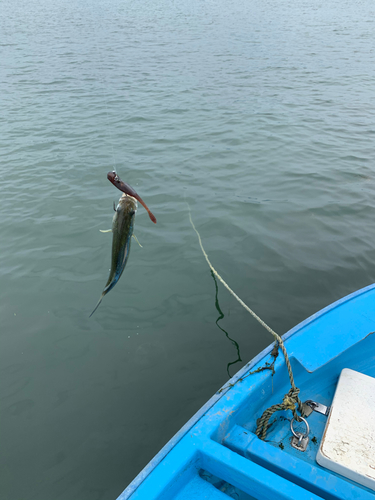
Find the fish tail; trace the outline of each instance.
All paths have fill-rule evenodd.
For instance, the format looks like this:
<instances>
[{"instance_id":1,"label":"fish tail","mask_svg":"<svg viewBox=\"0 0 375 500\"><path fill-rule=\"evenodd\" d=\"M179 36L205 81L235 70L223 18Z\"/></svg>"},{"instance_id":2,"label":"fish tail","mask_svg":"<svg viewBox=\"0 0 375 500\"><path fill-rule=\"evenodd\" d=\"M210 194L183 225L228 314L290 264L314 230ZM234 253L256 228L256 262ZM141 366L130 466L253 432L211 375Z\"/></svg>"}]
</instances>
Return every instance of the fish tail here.
<instances>
[{"instance_id":1,"label":"fish tail","mask_svg":"<svg viewBox=\"0 0 375 500\"><path fill-rule=\"evenodd\" d=\"M102 293L102 294L99 300L94 309L90 315L89 318L92 316L99 306L102 300L105 295L105 293Z\"/></svg>"}]
</instances>

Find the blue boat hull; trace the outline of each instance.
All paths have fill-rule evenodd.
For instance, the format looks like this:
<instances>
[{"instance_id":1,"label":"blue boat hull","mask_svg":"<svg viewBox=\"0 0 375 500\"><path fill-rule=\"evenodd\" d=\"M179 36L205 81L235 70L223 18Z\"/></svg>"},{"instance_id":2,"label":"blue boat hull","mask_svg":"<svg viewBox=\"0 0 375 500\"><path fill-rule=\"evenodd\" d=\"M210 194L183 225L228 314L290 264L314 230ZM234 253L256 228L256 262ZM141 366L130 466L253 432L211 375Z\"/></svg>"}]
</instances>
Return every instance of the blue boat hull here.
<instances>
[{"instance_id":1,"label":"blue boat hull","mask_svg":"<svg viewBox=\"0 0 375 500\"><path fill-rule=\"evenodd\" d=\"M179 431L118 498L135 500L170 499L178 500L197 499L226 500L233 498L241 500L260 499L346 499L375 500L375 492L318 465L316 456L326 423L326 416L314 412L308 418L311 438L305 453L291 447L290 421L292 416L290 411L277 412L264 442L255 435L256 422L266 408L281 402L291 385L283 356L279 355L274 365L275 372L265 370L249 374L272 362L271 352L274 345L270 345L239 372L207 402L205 406ZM290 358L296 384L300 391L301 401L314 400L327 406L331 404L341 370L347 367L375 378L375 285L371 285L338 301L309 318L284 335L283 339Z\"/></svg>"}]
</instances>

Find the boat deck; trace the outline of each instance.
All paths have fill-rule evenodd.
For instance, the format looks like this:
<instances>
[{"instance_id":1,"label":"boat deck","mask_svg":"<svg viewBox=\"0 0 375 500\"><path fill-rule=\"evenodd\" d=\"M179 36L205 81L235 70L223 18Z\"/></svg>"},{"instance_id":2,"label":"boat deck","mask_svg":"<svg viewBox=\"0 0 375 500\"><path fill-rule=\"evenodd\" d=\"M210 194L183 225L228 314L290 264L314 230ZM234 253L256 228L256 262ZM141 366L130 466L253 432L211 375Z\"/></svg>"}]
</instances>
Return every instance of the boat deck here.
<instances>
[{"instance_id":1,"label":"boat deck","mask_svg":"<svg viewBox=\"0 0 375 500\"><path fill-rule=\"evenodd\" d=\"M272 344L228 382L179 432L148 465L118 499L172 499L176 500L207 499L213 500L286 499L349 499L374 500L375 492L317 465L316 456L327 420L326 416L313 412L307 419L310 426L309 443L304 453L291 446L290 411L274 413L265 442L255 435L256 421L267 407L281 402L291 386L281 351L275 363L275 374L267 370L252 374L248 373L272 362ZM371 285L333 304L297 326L285 335L284 339L291 363L296 384L302 401L313 400L330 407L341 370L347 367L375 378L375 304L375 285Z\"/></svg>"}]
</instances>

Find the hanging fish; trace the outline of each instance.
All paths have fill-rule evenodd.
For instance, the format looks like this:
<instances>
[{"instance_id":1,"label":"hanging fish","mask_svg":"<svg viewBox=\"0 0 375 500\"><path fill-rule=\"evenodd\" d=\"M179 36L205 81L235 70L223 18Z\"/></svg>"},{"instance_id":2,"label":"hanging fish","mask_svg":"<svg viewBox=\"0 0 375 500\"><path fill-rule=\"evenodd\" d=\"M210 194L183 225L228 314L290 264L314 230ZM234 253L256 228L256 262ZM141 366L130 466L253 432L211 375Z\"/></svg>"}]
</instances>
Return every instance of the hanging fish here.
<instances>
[{"instance_id":1,"label":"hanging fish","mask_svg":"<svg viewBox=\"0 0 375 500\"><path fill-rule=\"evenodd\" d=\"M157 222L155 217L141 198L135 191L131 186L121 180L115 171L110 171L112 172L108 172L107 177L110 182L121 191L126 194L131 196L140 202L141 204L146 210L152 222L156 223Z\"/></svg>"},{"instance_id":2,"label":"hanging fish","mask_svg":"<svg viewBox=\"0 0 375 500\"><path fill-rule=\"evenodd\" d=\"M113 240L112 241L112 259L109 277L101 296L90 316L91 317L100 304L103 298L116 284L120 278L124 270L129 256L131 239L133 234L135 216L137 208L137 200L132 195L123 194L119 201L114 214L112 225Z\"/></svg>"}]
</instances>

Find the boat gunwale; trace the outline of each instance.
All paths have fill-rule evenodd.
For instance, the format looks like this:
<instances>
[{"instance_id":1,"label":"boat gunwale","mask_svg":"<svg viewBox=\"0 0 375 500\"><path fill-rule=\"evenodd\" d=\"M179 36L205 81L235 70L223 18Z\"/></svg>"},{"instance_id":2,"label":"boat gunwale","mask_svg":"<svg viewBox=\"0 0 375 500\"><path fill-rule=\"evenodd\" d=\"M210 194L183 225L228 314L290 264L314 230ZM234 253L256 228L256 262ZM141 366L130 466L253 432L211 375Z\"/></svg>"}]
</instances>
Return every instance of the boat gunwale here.
<instances>
[{"instance_id":1,"label":"boat gunwale","mask_svg":"<svg viewBox=\"0 0 375 500\"><path fill-rule=\"evenodd\" d=\"M243 378L246 373L269 354L273 348L274 344L273 342L264 349L244 366L211 397L179 430L148 463L119 496L116 500L126 500L135 492L142 483L180 441L219 400L230 390L236 385L239 380ZM323 316L332 310L375 288L375 283L374 283L341 298L315 313L296 325L282 336L284 342L311 323Z\"/></svg>"}]
</instances>

